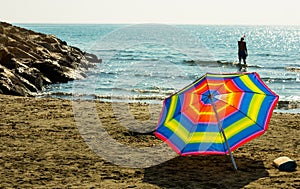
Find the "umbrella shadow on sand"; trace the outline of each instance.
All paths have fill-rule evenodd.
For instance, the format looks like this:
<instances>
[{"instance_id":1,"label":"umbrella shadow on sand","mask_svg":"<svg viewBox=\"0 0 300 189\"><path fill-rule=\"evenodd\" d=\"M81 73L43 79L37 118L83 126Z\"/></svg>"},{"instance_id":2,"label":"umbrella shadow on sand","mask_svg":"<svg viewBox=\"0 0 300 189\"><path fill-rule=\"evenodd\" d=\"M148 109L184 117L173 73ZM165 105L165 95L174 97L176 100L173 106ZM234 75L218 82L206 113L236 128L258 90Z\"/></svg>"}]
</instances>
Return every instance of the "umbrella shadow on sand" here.
<instances>
[{"instance_id":1,"label":"umbrella shadow on sand","mask_svg":"<svg viewBox=\"0 0 300 189\"><path fill-rule=\"evenodd\" d=\"M145 169L144 177L143 181L164 188L208 188L241 188L260 178L266 177L269 175L262 161L255 160L243 157L235 157L238 168L238 172L235 172L229 157L223 156L194 156L186 157L180 156L158 165L151 167Z\"/></svg>"}]
</instances>

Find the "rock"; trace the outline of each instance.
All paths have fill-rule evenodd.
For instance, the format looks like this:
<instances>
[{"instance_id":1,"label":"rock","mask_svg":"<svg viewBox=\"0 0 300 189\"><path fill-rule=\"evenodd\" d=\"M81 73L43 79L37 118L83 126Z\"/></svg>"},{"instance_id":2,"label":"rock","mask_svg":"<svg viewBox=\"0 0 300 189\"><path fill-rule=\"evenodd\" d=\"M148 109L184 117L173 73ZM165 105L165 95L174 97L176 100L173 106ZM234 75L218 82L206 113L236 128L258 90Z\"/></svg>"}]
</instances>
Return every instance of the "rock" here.
<instances>
[{"instance_id":1,"label":"rock","mask_svg":"<svg viewBox=\"0 0 300 189\"><path fill-rule=\"evenodd\" d=\"M300 67L286 67L285 69L288 71L295 72L300 72Z\"/></svg>"},{"instance_id":2,"label":"rock","mask_svg":"<svg viewBox=\"0 0 300 189\"><path fill-rule=\"evenodd\" d=\"M300 108L300 101L295 100L297 101L280 100L282 101L278 101L276 108L278 109L282 109L286 110L291 109L295 109Z\"/></svg>"},{"instance_id":3,"label":"rock","mask_svg":"<svg viewBox=\"0 0 300 189\"><path fill-rule=\"evenodd\" d=\"M97 63L101 63L102 61L103 60L99 59L98 58L96 55L85 52L85 54L84 55L87 60L87 61Z\"/></svg>"},{"instance_id":4,"label":"rock","mask_svg":"<svg viewBox=\"0 0 300 189\"><path fill-rule=\"evenodd\" d=\"M101 61L97 56L86 52L83 52L77 47L68 46L66 42L59 39L52 35L48 35L36 32L12 25L4 22L0 22L0 93L14 95L27 96L39 91L43 90L45 85L55 83L66 82L77 79L81 79L86 76L85 74L88 69L95 66L95 63L100 63Z\"/></svg>"},{"instance_id":5,"label":"rock","mask_svg":"<svg viewBox=\"0 0 300 189\"><path fill-rule=\"evenodd\" d=\"M0 73L0 91L4 94L8 94L20 96L27 96L31 94L30 88L32 91L34 88L34 87L24 80L20 78L12 72L4 67L0 65L0 68L4 71Z\"/></svg>"},{"instance_id":6,"label":"rock","mask_svg":"<svg viewBox=\"0 0 300 189\"><path fill-rule=\"evenodd\" d=\"M14 56L6 49L5 48L1 48L0 51L0 64L4 66L9 69L14 69L15 67L16 66L14 61L12 60Z\"/></svg>"},{"instance_id":7,"label":"rock","mask_svg":"<svg viewBox=\"0 0 300 189\"><path fill-rule=\"evenodd\" d=\"M38 69L34 68L24 67L20 67L16 70L18 74L19 75L31 83L39 90L43 90L45 84L51 84L51 81L46 77L42 74L41 73Z\"/></svg>"},{"instance_id":8,"label":"rock","mask_svg":"<svg viewBox=\"0 0 300 189\"><path fill-rule=\"evenodd\" d=\"M281 171L292 172L296 170L297 165L295 161L286 156L281 156L283 157L276 158L273 162L274 165Z\"/></svg>"}]
</instances>

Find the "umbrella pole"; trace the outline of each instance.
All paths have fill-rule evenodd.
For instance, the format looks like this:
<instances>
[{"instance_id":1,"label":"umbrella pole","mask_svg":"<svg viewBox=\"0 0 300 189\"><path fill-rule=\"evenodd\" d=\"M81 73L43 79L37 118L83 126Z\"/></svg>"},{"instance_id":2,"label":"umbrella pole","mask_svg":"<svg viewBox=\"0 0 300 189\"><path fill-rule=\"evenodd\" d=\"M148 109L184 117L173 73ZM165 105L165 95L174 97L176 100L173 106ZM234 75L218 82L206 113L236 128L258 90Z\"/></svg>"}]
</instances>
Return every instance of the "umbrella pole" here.
<instances>
[{"instance_id":1,"label":"umbrella pole","mask_svg":"<svg viewBox=\"0 0 300 189\"><path fill-rule=\"evenodd\" d=\"M226 136L224 132L224 130L221 124L220 119L217 112L217 109L213 101L212 97L209 97L211 101L214 111L215 112L218 123L219 128L221 131L225 141L227 147L231 158L232 163L234 167L235 171L237 171L237 166L232 153L228 142Z\"/></svg>"}]
</instances>

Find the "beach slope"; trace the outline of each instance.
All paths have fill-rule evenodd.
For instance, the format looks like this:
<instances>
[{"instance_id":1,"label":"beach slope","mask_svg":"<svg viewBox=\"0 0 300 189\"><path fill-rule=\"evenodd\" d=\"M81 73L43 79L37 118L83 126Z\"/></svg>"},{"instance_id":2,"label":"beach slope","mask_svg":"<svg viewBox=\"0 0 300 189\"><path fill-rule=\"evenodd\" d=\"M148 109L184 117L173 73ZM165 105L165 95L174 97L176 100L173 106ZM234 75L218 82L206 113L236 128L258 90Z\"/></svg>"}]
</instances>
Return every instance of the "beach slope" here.
<instances>
[{"instance_id":1,"label":"beach slope","mask_svg":"<svg viewBox=\"0 0 300 189\"><path fill-rule=\"evenodd\" d=\"M0 95L0 188L12 187L19 188L125 188L300 188L300 173L299 169L293 172L281 172L271 163L276 157L287 156L300 163L300 114L292 114L274 113L271 119L268 131L264 134L238 149L234 153L239 171L235 174L229 156L208 156L176 157L157 165L146 168L127 168L115 165L93 152L85 142L79 131L75 120L72 101L68 100L45 98L38 99L29 97L20 97ZM99 118L110 135L121 143L131 147L154 146L163 143L151 133L141 134L131 132L122 126L126 123L126 119L122 119L122 125L115 115L112 103L104 102L97 102L96 105ZM158 114L152 115L148 113L149 104L130 104L130 112L134 115L135 119L144 120L154 116L153 120L157 120L162 106L157 105L154 109ZM153 121L153 128L157 123Z\"/></svg>"}]
</instances>

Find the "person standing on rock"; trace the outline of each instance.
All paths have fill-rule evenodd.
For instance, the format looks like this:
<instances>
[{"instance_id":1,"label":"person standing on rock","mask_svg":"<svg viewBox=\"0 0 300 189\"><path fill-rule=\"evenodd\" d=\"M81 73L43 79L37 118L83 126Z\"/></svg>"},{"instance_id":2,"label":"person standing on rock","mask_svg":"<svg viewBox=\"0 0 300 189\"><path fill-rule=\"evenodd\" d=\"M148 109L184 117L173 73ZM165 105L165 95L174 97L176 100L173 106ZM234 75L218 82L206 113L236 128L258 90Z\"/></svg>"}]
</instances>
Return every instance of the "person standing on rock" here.
<instances>
[{"instance_id":1,"label":"person standing on rock","mask_svg":"<svg viewBox=\"0 0 300 189\"><path fill-rule=\"evenodd\" d=\"M245 35L243 35L240 40L239 42L238 40L238 50L239 66L239 71L242 71L244 67L244 70L246 70L246 58L248 55L247 48L245 40L244 42ZM244 65L241 64L241 60L243 59L243 61Z\"/></svg>"}]
</instances>

